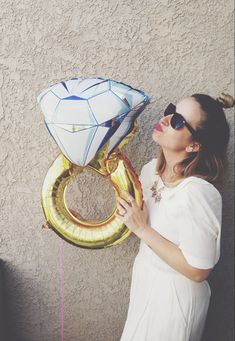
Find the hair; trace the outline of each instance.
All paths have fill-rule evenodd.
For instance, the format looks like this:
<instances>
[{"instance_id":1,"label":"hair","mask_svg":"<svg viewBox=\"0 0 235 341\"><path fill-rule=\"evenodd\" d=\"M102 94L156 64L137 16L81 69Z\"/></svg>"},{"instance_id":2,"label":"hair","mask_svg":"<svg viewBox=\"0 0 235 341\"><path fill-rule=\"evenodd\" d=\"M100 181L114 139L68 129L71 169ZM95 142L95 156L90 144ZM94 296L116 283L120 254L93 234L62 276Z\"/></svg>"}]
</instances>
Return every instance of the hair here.
<instances>
[{"instance_id":1,"label":"hair","mask_svg":"<svg viewBox=\"0 0 235 341\"><path fill-rule=\"evenodd\" d=\"M219 189L223 184L228 168L227 148L228 146L230 134L230 127L228 122L227 122L223 108L230 108L235 105L235 101L233 97L227 94L223 93L216 99L204 94L197 94L199 93L191 95L199 104L203 113L197 129L197 138L192 141L201 143L201 148L196 152L191 152L189 156L174 166L174 171L181 179L181 177L185 178L191 176L197 176L211 183ZM162 150L161 150L156 169L156 170L160 176L162 174L166 166L166 161Z\"/></svg>"}]
</instances>

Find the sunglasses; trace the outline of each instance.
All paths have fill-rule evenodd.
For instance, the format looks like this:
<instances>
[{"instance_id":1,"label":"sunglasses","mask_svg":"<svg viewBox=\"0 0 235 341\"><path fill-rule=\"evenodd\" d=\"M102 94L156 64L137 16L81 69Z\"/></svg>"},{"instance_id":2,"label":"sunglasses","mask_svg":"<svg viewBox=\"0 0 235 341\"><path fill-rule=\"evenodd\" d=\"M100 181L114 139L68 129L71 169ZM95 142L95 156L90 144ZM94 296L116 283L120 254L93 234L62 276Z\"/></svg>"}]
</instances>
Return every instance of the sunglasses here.
<instances>
[{"instance_id":1,"label":"sunglasses","mask_svg":"<svg viewBox=\"0 0 235 341\"><path fill-rule=\"evenodd\" d=\"M167 116L173 114L170 123L172 127L172 128L177 129L177 130L181 128L185 125L188 129L191 132L192 136L196 138L198 134L197 133L187 122L184 117L180 114L176 112L176 107L174 104L170 103L167 107L164 112L164 116Z\"/></svg>"}]
</instances>

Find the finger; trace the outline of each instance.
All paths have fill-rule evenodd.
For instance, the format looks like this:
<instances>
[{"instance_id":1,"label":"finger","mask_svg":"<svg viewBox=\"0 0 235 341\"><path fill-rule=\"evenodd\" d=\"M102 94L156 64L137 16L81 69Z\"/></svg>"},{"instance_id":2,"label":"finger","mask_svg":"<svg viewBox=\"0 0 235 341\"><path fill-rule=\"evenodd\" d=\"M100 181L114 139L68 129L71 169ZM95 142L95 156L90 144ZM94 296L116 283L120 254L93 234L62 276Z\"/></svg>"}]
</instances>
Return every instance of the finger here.
<instances>
[{"instance_id":1,"label":"finger","mask_svg":"<svg viewBox=\"0 0 235 341\"><path fill-rule=\"evenodd\" d=\"M126 212L126 210L122 207L119 205L117 205L118 213L122 215L124 215Z\"/></svg>"},{"instance_id":2,"label":"finger","mask_svg":"<svg viewBox=\"0 0 235 341\"><path fill-rule=\"evenodd\" d=\"M143 205L143 210L144 212L148 212L148 208L144 200Z\"/></svg>"},{"instance_id":3,"label":"finger","mask_svg":"<svg viewBox=\"0 0 235 341\"><path fill-rule=\"evenodd\" d=\"M121 205L120 205L118 202L116 207L119 214L123 216L126 214L127 214L127 210Z\"/></svg>"},{"instance_id":4,"label":"finger","mask_svg":"<svg viewBox=\"0 0 235 341\"><path fill-rule=\"evenodd\" d=\"M131 207L130 206L126 201L119 197L117 197L119 203L127 210Z\"/></svg>"},{"instance_id":5,"label":"finger","mask_svg":"<svg viewBox=\"0 0 235 341\"><path fill-rule=\"evenodd\" d=\"M124 216L123 216L117 212L116 213L117 217L122 221L124 222Z\"/></svg>"},{"instance_id":6,"label":"finger","mask_svg":"<svg viewBox=\"0 0 235 341\"><path fill-rule=\"evenodd\" d=\"M136 200L135 199L129 192L125 191L125 193L128 199L130 200L131 204L136 204Z\"/></svg>"},{"instance_id":7,"label":"finger","mask_svg":"<svg viewBox=\"0 0 235 341\"><path fill-rule=\"evenodd\" d=\"M120 210L124 208L118 203L117 204L117 209Z\"/></svg>"}]
</instances>

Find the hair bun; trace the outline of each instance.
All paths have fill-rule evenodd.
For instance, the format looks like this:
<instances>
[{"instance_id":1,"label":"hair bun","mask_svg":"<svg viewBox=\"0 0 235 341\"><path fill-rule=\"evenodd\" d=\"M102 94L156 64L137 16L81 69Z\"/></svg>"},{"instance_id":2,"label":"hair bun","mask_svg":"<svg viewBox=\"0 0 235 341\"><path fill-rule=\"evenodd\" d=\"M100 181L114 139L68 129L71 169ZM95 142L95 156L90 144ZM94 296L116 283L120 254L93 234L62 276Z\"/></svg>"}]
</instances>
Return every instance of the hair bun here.
<instances>
[{"instance_id":1,"label":"hair bun","mask_svg":"<svg viewBox=\"0 0 235 341\"><path fill-rule=\"evenodd\" d=\"M224 108L230 108L234 106L235 104L235 100L231 95L227 94L226 94L222 92L220 96L217 98L216 99L222 106Z\"/></svg>"}]
</instances>

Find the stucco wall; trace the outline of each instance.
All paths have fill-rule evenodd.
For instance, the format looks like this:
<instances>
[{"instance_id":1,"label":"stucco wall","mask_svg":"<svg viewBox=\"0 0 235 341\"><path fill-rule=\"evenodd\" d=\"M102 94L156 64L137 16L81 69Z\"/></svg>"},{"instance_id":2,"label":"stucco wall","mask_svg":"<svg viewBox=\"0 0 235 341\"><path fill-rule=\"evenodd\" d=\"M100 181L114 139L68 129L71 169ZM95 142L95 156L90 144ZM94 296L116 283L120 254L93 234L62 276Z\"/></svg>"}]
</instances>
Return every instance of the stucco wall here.
<instances>
[{"instance_id":1,"label":"stucco wall","mask_svg":"<svg viewBox=\"0 0 235 341\"><path fill-rule=\"evenodd\" d=\"M59 152L58 148L44 126L42 114L36 102L36 96L47 86L61 80L79 76L83 77L98 76L119 80L146 91L152 98L152 104L139 116L140 130L124 149L139 175L142 165L157 155L159 151L151 137L153 124L160 116L164 106L170 101L175 102L187 95L197 92L204 92L216 97L223 90L233 93L233 1L193 0L91 1L40 1L26 0L22 1L0 0L1 41L0 60L0 153L1 178L0 207L1 211L0 256L4 262L5 314L8 318L8 333L10 341L60 341L60 280L59 257L60 238L53 231L41 229L44 219L40 204L41 187L48 168ZM132 265L139 246L139 239L134 236L126 240L122 245L104 250L86 250L64 243L65 268L65 341L118 341L122 332L128 307ZM223 231L220 261L211 275L212 298L205 335L205 341L233 341L233 231L234 227L233 166L234 155L233 142L233 113L230 109L227 114L232 134L229 147L230 171L223 192ZM77 184L71 187L69 197L75 208L82 206L82 214L89 216L111 212L115 200L110 185L90 172L77 179ZM102 195L103 188L112 198L107 204L106 195ZM93 192L93 186L88 186L95 180L98 188ZM98 205L96 196L101 199Z\"/></svg>"}]
</instances>

